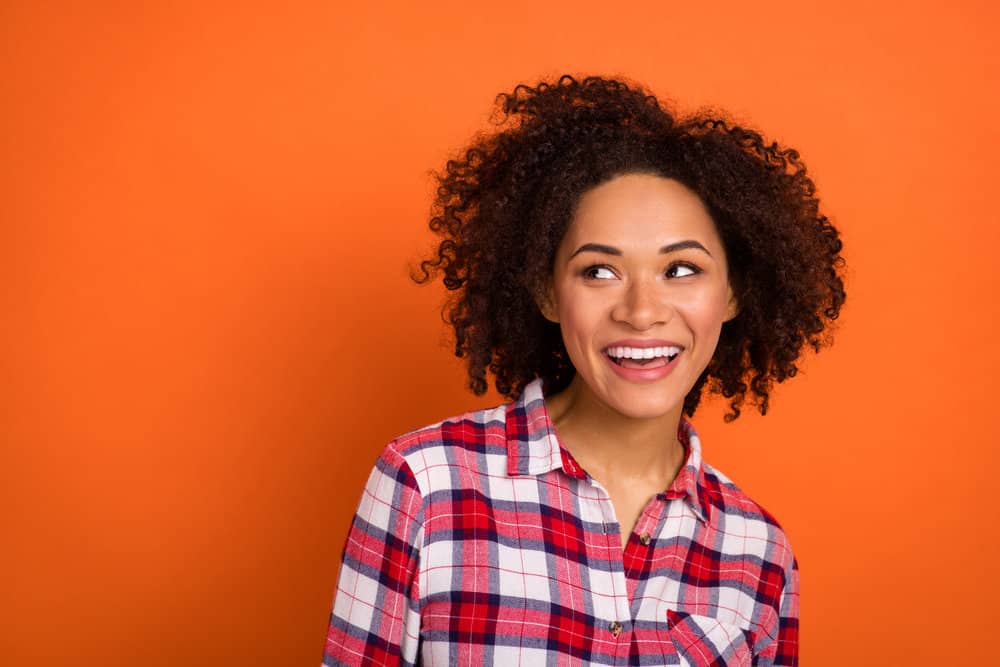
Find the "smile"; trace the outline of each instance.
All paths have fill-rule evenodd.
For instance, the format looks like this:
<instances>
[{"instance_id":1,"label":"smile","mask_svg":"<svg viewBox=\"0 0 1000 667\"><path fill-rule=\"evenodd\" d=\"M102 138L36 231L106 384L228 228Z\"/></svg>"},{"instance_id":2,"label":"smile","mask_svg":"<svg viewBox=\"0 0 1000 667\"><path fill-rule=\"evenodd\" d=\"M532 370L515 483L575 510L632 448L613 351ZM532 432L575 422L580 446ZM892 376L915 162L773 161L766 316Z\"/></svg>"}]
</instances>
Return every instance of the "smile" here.
<instances>
[{"instance_id":1,"label":"smile","mask_svg":"<svg viewBox=\"0 0 1000 667\"><path fill-rule=\"evenodd\" d=\"M643 347L619 346L610 346L604 350L604 354L615 364L624 368L655 368L665 366L671 362L682 351L682 347L670 345L671 346Z\"/></svg>"}]
</instances>

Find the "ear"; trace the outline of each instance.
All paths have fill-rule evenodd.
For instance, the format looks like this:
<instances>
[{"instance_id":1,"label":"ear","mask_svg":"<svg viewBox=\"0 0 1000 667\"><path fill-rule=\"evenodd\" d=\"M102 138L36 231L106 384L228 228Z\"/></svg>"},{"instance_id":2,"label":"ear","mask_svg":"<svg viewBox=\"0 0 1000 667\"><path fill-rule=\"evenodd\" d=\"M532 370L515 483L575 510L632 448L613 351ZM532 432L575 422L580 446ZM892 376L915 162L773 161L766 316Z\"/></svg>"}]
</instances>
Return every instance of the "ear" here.
<instances>
[{"instance_id":1,"label":"ear","mask_svg":"<svg viewBox=\"0 0 1000 667\"><path fill-rule=\"evenodd\" d=\"M726 322L731 320L737 316L741 310L737 299L733 292L731 287L727 288L728 298L727 304L723 321Z\"/></svg>"},{"instance_id":2,"label":"ear","mask_svg":"<svg viewBox=\"0 0 1000 667\"><path fill-rule=\"evenodd\" d=\"M547 280L539 289L536 289L534 297L537 305L544 318L553 323L559 323L558 310L558 305L555 296L551 280Z\"/></svg>"}]
</instances>

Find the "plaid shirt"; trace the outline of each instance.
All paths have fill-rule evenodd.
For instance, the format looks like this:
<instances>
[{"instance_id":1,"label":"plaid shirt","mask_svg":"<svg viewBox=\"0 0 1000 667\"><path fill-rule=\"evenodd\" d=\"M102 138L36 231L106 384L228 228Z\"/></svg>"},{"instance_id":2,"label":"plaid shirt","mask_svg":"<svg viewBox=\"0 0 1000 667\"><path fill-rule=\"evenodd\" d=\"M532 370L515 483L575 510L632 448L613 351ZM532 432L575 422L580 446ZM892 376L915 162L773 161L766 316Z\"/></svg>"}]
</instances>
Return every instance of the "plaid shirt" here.
<instances>
[{"instance_id":1,"label":"plaid shirt","mask_svg":"<svg viewBox=\"0 0 1000 667\"><path fill-rule=\"evenodd\" d=\"M646 505L623 551L618 524L607 492L560 445L544 405L540 380L535 380L510 404L463 415L400 437L385 447L368 481L346 543L322 664L487 665L797 665L798 569L787 538L774 519L721 474L702 461L699 437L684 418L678 432L687 452L686 463L670 486Z\"/></svg>"}]
</instances>

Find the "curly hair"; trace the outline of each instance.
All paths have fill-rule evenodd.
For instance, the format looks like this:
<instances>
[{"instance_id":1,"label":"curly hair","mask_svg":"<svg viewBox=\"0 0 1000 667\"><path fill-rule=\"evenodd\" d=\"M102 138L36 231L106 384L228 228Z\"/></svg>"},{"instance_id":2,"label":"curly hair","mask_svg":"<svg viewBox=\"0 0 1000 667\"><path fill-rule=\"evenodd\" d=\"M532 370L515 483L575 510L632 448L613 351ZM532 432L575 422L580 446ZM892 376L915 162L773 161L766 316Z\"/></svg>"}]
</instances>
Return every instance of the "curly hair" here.
<instances>
[{"instance_id":1,"label":"curly hair","mask_svg":"<svg viewBox=\"0 0 1000 667\"><path fill-rule=\"evenodd\" d=\"M766 142L757 131L741 127L712 111L679 117L640 86L620 79L563 76L553 83L543 81L532 87L523 84L496 97L495 131L479 135L436 176L438 185L429 227L441 238L434 256L421 262L414 280L424 284L439 274L452 294L443 308L444 320L454 328L456 356L467 358L469 386L476 395L487 391L487 371L494 375L496 391L508 398L516 397L528 382L541 377L547 392L560 392L575 374L557 325L541 316L535 297L551 274L556 252L583 193L623 173L650 173L679 181L701 197L718 230L727 254L730 283L740 306L739 315L723 324L718 346L709 364L684 399L684 413L694 415L704 388L732 400L725 421L735 420L746 397L765 415L772 385L797 375L797 362L806 343L816 351L831 342L829 331L845 300L839 232L820 212L814 186L796 150Z\"/></svg>"}]
</instances>

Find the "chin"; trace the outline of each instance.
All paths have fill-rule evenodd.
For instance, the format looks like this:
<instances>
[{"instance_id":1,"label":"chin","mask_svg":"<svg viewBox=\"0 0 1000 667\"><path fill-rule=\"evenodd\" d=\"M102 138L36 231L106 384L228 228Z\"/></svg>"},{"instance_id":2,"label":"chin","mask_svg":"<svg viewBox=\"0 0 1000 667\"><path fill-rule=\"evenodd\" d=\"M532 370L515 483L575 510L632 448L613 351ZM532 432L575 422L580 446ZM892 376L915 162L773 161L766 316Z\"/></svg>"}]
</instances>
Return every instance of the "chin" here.
<instances>
[{"instance_id":1,"label":"chin","mask_svg":"<svg viewBox=\"0 0 1000 667\"><path fill-rule=\"evenodd\" d=\"M603 401L609 408L628 418L639 420L649 420L662 418L682 408L684 397L671 397L660 395L649 395L653 392L622 392L612 396L606 397Z\"/></svg>"},{"instance_id":2,"label":"chin","mask_svg":"<svg viewBox=\"0 0 1000 667\"><path fill-rule=\"evenodd\" d=\"M622 415L637 420L651 420L660 419L671 413L673 409L677 407L677 403L665 406L645 406L639 407L635 406L631 406L626 410L618 410Z\"/></svg>"}]
</instances>

